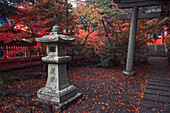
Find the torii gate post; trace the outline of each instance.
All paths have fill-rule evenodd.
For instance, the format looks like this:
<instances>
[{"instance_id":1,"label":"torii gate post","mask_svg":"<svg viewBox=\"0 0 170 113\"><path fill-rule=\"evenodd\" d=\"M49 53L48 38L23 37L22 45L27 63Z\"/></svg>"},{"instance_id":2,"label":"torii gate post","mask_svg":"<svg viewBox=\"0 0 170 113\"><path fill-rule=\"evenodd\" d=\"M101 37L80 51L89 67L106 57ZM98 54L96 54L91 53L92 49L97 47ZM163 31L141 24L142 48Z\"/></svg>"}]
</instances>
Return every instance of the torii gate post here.
<instances>
[{"instance_id":1,"label":"torii gate post","mask_svg":"<svg viewBox=\"0 0 170 113\"><path fill-rule=\"evenodd\" d=\"M118 19L131 19L131 23L129 39L128 51L126 67L126 71L123 71L123 74L126 75L134 76L136 74L132 71L133 67L133 63L134 53L136 37L137 23L137 21L140 17L140 19L147 18L151 18L166 17L170 17L169 7L170 5L170 1L166 0L114 0L115 3L117 3L119 8L122 9L129 8L133 8L132 12L132 16L129 14L119 15ZM152 6L159 6L157 5L161 5L161 12L142 13L140 13L138 15L138 9L139 7Z\"/></svg>"},{"instance_id":2,"label":"torii gate post","mask_svg":"<svg viewBox=\"0 0 170 113\"><path fill-rule=\"evenodd\" d=\"M123 71L123 74L133 76L136 74L132 71L133 66L133 62L134 54L135 46L136 36L137 24L138 18L137 20L138 12L138 7L136 6L134 6L132 12L132 16L130 30L129 38L128 51L127 60L126 67L126 71Z\"/></svg>"}]
</instances>

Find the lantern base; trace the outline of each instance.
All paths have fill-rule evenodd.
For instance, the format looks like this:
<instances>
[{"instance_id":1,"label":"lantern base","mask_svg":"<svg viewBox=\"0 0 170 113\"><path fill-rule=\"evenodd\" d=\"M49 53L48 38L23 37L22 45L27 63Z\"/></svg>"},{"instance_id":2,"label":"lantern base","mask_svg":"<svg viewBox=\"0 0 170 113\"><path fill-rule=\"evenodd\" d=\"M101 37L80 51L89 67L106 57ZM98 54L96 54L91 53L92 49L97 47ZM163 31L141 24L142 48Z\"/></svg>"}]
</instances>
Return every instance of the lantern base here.
<instances>
[{"instance_id":1,"label":"lantern base","mask_svg":"<svg viewBox=\"0 0 170 113\"><path fill-rule=\"evenodd\" d=\"M136 73L134 71L128 72L130 71L123 71L122 73L123 75L132 76L136 76Z\"/></svg>"},{"instance_id":2,"label":"lantern base","mask_svg":"<svg viewBox=\"0 0 170 113\"><path fill-rule=\"evenodd\" d=\"M52 105L54 109L60 112L61 112L68 107L69 107L70 104L76 101L81 98L82 98L83 94L81 93L77 93L76 95L68 99L61 103L56 105L57 104L54 104Z\"/></svg>"},{"instance_id":3,"label":"lantern base","mask_svg":"<svg viewBox=\"0 0 170 113\"><path fill-rule=\"evenodd\" d=\"M47 87L45 87L41 88L37 93L37 97L40 99L45 100L56 103L57 104L59 104L72 97L76 95L77 93L76 87L72 85L69 86L61 90L52 89Z\"/></svg>"}]
</instances>

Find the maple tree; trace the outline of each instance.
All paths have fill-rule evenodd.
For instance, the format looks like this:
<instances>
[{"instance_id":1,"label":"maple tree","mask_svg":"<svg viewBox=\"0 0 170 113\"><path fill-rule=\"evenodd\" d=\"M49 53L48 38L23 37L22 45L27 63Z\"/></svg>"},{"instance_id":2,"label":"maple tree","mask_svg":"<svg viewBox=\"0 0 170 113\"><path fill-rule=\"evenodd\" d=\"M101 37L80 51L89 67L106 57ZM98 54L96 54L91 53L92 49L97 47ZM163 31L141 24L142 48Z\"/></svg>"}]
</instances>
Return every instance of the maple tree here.
<instances>
[{"instance_id":1,"label":"maple tree","mask_svg":"<svg viewBox=\"0 0 170 113\"><path fill-rule=\"evenodd\" d=\"M105 14L105 17L103 17L107 20L112 20L113 19L115 15L120 14L122 14L128 11L120 9L119 9L117 5L117 4L114 3L113 0L104 0L106 1L98 0L89 0L89 4L95 4L95 8L98 8L103 10L102 14Z\"/></svg>"},{"instance_id":2,"label":"maple tree","mask_svg":"<svg viewBox=\"0 0 170 113\"><path fill-rule=\"evenodd\" d=\"M104 16L105 15L101 15L101 13L105 12L104 11L103 9L95 8L95 5L94 4L84 5L83 5L80 3L77 7L73 9L73 10L79 18L78 22L82 25L81 27L87 31L89 30L89 27L94 30L95 30L100 23L100 22Z\"/></svg>"},{"instance_id":3,"label":"maple tree","mask_svg":"<svg viewBox=\"0 0 170 113\"><path fill-rule=\"evenodd\" d=\"M103 1L99 0L90 0L88 4L82 6L75 9L76 14L80 17L78 21L80 25L79 31L77 37L79 45L84 45L87 47L83 48L85 51L89 50L93 46L98 49L96 49L92 48L93 49L93 53L96 56L100 55L101 61L109 57L119 62L123 60L124 62L126 59L127 49L129 32L130 28L130 22L129 20L125 21L121 21L116 18L118 14L130 12L130 10L126 10L118 9L117 4L115 4L110 0ZM161 23L161 22L163 18L159 18L157 19L153 19L149 20L141 19L138 20L138 27L136 39L135 54L135 59L142 60L146 60L147 54L146 56L147 48L147 42L151 42L153 41L147 38L147 34L157 34L160 29L162 29L159 23ZM139 12L144 12L149 9L152 9L149 7L146 8L141 8L140 7ZM90 34L95 34L93 37L94 42L90 42ZM95 39L100 40L100 41L95 44ZM84 35L78 37L79 33L79 32ZM78 50L80 51L75 53L79 54L78 53L82 54L81 50ZM89 40L89 44L85 43ZM78 48L82 48L83 47L76 47ZM151 7L154 8L156 7Z\"/></svg>"},{"instance_id":4,"label":"maple tree","mask_svg":"<svg viewBox=\"0 0 170 113\"><path fill-rule=\"evenodd\" d=\"M101 61L103 61L108 58L113 59L117 62L121 62L123 59L125 62L126 58L129 32L130 28L130 20L122 21L124 20L118 20L117 17L117 13L118 13L122 12L120 10L116 11L117 7L116 4L114 8L116 10L113 15L112 20L104 18L107 17L107 13L105 13L103 9L96 8L95 4L91 5L92 4L88 4L74 10L78 12L75 13L79 16L79 29L80 29L76 35L78 42L77 40L78 45L84 46L84 51L79 50L79 54L78 56L78 51L77 53L78 57L81 54L83 54L91 47L93 51L94 56L99 56ZM136 41L136 52L135 57L139 59L142 58L146 57L146 43L150 40L148 40L146 35L145 35L148 31L150 29L156 26L149 26L146 20L139 20L138 23L138 29ZM96 22L97 26L93 26L92 22ZM95 17L95 13L99 15L99 18ZM91 11L85 11L87 10L85 9L89 10ZM80 48L82 47L78 47L76 48Z\"/></svg>"},{"instance_id":5,"label":"maple tree","mask_svg":"<svg viewBox=\"0 0 170 113\"><path fill-rule=\"evenodd\" d=\"M128 44L130 27L130 20L117 20L117 19L115 16L112 26L108 29L110 29L110 37L112 45L109 44L111 43L107 40L101 47L99 54L100 55L102 60L106 59L107 58L113 59L118 62L125 61L126 61L127 52L128 48ZM136 61L137 59L139 60L141 59L146 60L147 56L146 51L147 53L147 42L148 42L152 41L147 37L147 33L149 33L152 27L153 28L154 27L147 23L151 22L150 21L143 19L139 19L138 22L136 38L135 53L135 57Z\"/></svg>"},{"instance_id":6,"label":"maple tree","mask_svg":"<svg viewBox=\"0 0 170 113\"><path fill-rule=\"evenodd\" d=\"M108 18L108 12L107 14L104 8L103 9L98 6L97 2L93 3L94 2L90 1L86 4L88 5L83 5L81 4L78 6L73 10L77 15L79 17L78 22L79 26L78 27L79 30L77 32L75 36L77 40L76 44L80 45L78 46L84 46L82 47L74 47L80 50L77 53L81 54L86 52L91 51L90 53L95 55L96 56L98 52L99 48L105 39L106 40L110 40L110 37L108 36L108 32L106 27L108 27L108 23L110 24L106 18L107 16ZM117 8L116 4L113 3L115 7L113 7L113 9L117 9ZM117 10L116 10L113 12L117 12ZM107 23L106 22L104 21L107 21Z\"/></svg>"},{"instance_id":7,"label":"maple tree","mask_svg":"<svg viewBox=\"0 0 170 113\"><path fill-rule=\"evenodd\" d=\"M117 30L114 32L111 31L109 27L113 27L112 23L118 20L114 19L116 20L112 19L118 15L116 14L120 14L126 12L126 11L118 9L117 4L109 0L102 2L99 0L95 1L91 0L86 4L88 5L81 5L75 8L74 11L77 15L79 18L78 22L79 24L79 29L75 37L77 37L77 41L76 44L78 44L77 47L75 47L78 52L76 52L76 55L80 56L87 52L93 54L95 58L100 56L103 61L103 59L99 52L102 47L100 47L106 43L104 42L108 42L112 47L110 48L113 48L112 39L110 38L114 38L111 36L115 34L114 33L117 33ZM118 23L117 26L113 28L119 27ZM78 47L78 45L80 46L84 46L82 47ZM107 54L105 49L105 53ZM117 42L117 43L121 44L118 42Z\"/></svg>"},{"instance_id":8,"label":"maple tree","mask_svg":"<svg viewBox=\"0 0 170 113\"><path fill-rule=\"evenodd\" d=\"M112 3L112 1L108 0L104 2L102 2L99 0L96 1L90 0L90 3L81 7L79 7L74 11L78 11L75 13L80 17L79 20L81 28L79 31L82 36L78 36L79 42L79 43L83 43L83 45L87 45L86 49L89 49L90 45L82 42L85 42L90 41L90 34L96 34L93 37L94 42L89 42L93 48L95 56L100 56L100 60L103 61L108 58L112 59L116 62L126 61L127 48L128 44L128 39L130 28L130 20L122 21L124 20L119 20L117 19L117 15L122 13L129 12L131 11L125 10L118 9L117 4ZM152 42L152 40L148 39L147 34L157 34L161 27L158 23L162 22L162 18L157 18L159 19L150 19L152 20L140 19L138 20L138 24L136 40L135 53L135 59L138 60L146 61L147 57L147 42ZM96 26L92 26L92 22L96 22ZM96 39L101 41L96 43L95 41ZM97 17L95 17L95 13L96 14L100 15ZM85 10L87 9L88 11ZM99 33L97 34L94 33Z\"/></svg>"},{"instance_id":9,"label":"maple tree","mask_svg":"<svg viewBox=\"0 0 170 113\"><path fill-rule=\"evenodd\" d=\"M10 25L5 25L0 28L1 33L0 31L1 38L0 36L0 41L4 41L2 42L7 43L15 39L17 40L28 39L30 43L36 43L38 44L37 45L36 48L34 48L30 46L29 47L30 50L37 50L40 43L37 43L36 41L36 39L34 39L50 33L53 25L58 24L62 29L71 27L72 25L72 30L74 27L75 22L74 19L74 15L70 14L72 13L65 12L70 9L68 8L68 4L67 4L61 0L43 0L41 1L37 1L37 2L33 4L29 2L24 2L18 5L17 8L18 6L17 14L11 17L12 20ZM14 53L20 52L19 50L15 50L18 52L12 52L11 50L11 54Z\"/></svg>"},{"instance_id":10,"label":"maple tree","mask_svg":"<svg viewBox=\"0 0 170 113\"><path fill-rule=\"evenodd\" d=\"M74 51L75 50L77 51L73 52L75 57L77 57L73 59L75 59L79 57L85 59L83 58L90 57L88 58L93 57L95 57L95 55L98 51L99 47L103 42L103 40L101 36L103 34L99 32L101 32L101 28L97 28L97 30L93 30L89 28L89 31L84 30L86 29L81 29L77 32L76 33L74 36L76 39L76 41L73 46L75 46L71 49Z\"/></svg>"},{"instance_id":11,"label":"maple tree","mask_svg":"<svg viewBox=\"0 0 170 113\"><path fill-rule=\"evenodd\" d=\"M77 7L73 9L73 10L77 16L78 17L77 22L77 28L76 32L74 36L76 39L76 43L75 41L74 46L72 50L73 56L74 59L79 58L77 57L81 58L79 59L84 58L84 55L89 54L93 54L96 49L98 48L98 44L99 44L101 40L100 41L101 37L98 34L98 30L96 29L100 29L98 25L99 25L103 15L99 14L103 12L103 10L94 8L94 5L83 5L80 3ZM87 54L84 54L85 53ZM87 56L88 58L88 55ZM75 55L75 58L74 57Z\"/></svg>"}]
</instances>

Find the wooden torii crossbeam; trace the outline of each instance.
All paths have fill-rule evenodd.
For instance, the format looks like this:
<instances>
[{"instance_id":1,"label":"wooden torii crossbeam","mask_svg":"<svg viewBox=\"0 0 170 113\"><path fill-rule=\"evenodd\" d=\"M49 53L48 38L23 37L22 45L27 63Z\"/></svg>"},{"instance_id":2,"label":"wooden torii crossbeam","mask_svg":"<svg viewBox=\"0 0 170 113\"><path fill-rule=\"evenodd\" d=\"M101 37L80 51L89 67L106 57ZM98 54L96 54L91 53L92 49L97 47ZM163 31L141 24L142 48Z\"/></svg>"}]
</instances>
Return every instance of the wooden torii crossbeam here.
<instances>
[{"instance_id":1,"label":"wooden torii crossbeam","mask_svg":"<svg viewBox=\"0 0 170 113\"><path fill-rule=\"evenodd\" d=\"M136 72L132 71L133 67L133 62L134 54L135 44L136 36L137 24L138 18L148 18L169 17L170 1L168 0L116 0L113 2L117 3L119 8L123 9L128 8L132 8L132 14L130 15L126 15L122 16L122 14L120 19L131 19L130 33L129 36L128 52L127 57L126 70L122 72L124 73L122 74L133 76L136 74L134 73ZM161 12L157 13L148 13L150 14L144 13L140 13L138 14L139 7L152 6L159 6L157 5L161 5Z\"/></svg>"}]
</instances>

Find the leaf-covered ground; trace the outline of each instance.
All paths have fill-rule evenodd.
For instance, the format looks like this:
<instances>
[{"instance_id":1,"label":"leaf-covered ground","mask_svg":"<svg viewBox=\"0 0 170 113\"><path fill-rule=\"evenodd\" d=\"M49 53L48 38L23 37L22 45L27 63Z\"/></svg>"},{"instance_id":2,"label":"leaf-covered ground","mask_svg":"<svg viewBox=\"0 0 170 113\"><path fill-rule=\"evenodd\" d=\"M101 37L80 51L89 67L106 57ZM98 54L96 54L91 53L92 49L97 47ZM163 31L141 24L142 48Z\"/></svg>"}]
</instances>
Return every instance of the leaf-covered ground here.
<instances>
[{"instance_id":1,"label":"leaf-covered ground","mask_svg":"<svg viewBox=\"0 0 170 113\"><path fill-rule=\"evenodd\" d=\"M70 68L67 72L70 83L76 86L79 92L83 93L83 97L76 102L72 104L65 110L63 112L101 112L101 113L108 112L138 112L141 100L145 87L148 78L151 70L151 65L147 64L142 64L138 65L135 65L134 68L138 76L132 77L122 75L122 72L125 68L125 66L122 66L110 68L98 68L82 67ZM41 88L45 86L46 78L30 78L24 81L19 81L11 83L5 82L8 76L17 76L21 77L24 73L30 73L30 69L27 69L22 72L20 71L0 73L3 78L4 82L1 82L1 90L7 93L0 92L2 94L0 97L0 112L6 113L9 112L40 112L44 113L46 112L43 106L40 106L44 103L35 101L37 91ZM40 71L40 68L35 68L32 72ZM30 104L29 101L33 102L35 104Z\"/></svg>"}]
</instances>

